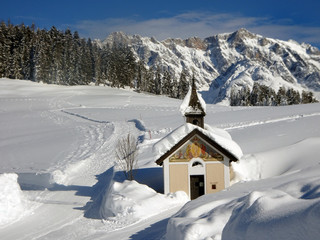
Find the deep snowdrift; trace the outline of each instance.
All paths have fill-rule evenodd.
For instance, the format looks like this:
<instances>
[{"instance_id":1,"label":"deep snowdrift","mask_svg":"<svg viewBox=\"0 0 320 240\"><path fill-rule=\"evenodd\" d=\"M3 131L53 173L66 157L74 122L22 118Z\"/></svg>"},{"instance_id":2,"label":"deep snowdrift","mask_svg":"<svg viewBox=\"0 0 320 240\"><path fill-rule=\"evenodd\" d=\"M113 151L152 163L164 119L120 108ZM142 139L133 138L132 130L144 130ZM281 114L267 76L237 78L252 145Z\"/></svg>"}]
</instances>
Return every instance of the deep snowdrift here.
<instances>
[{"instance_id":1,"label":"deep snowdrift","mask_svg":"<svg viewBox=\"0 0 320 240\"><path fill-rule=\"evenodd\" d=\"M106 193L105 197L105 201L102 202L101 210L100 212L103 218L108 219L112 219L112 217L120 217L127 218L129 223L131 223L156 215L169 209L186 203L189 199L185 192L178 192L166 195L158 193L146 185L140 184L135 181L127 181L121 182L114 182L110 188Z\"/></svg>"},{"instance_id":2,"label":"deep snowdrift","mask_svg":"<svg viewBox=\"0 0 320 240\"><path fill-rule=\"evenodd\" d=\"M17 181L19 175L12 173L8 173L4 174L0 174L0 226L13 222L18 220L28 213L30 212L30 204L26 197L21 190L19 185Z\"/></svg>"}]
</instances>

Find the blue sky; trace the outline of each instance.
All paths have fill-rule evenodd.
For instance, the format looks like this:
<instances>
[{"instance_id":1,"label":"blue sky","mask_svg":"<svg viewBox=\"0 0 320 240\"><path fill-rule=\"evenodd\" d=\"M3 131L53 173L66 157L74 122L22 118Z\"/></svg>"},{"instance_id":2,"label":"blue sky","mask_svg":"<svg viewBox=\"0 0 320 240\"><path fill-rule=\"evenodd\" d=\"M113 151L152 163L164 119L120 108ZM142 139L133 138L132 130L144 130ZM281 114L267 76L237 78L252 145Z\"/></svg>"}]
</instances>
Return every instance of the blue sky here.
<instances>
[{"instance_id":1,"label":"blue sky","mask_svg":"<svg viewBox=\"0 0 320 240\"><path fill-rule=\"evenodd\" d=\"M202 38L212 36L219 33L233 32L242 27L252 32L265 36L284 40L293 39L299 42L308 42L320 48L320 0L271 0L267 1L247 0L172 0L147 1L143 0L87 0L56 0L52 1L42 0L1 0L0 19L5 21L9 19L14 24L23 23L27 25L35 23L37 27L49 29L54 26L61 30L69 28L73 31L78 31L81 37L99 38L103 39L113 31L121 31L131 34L139 34L143 36L155 36L159 41L170 37L177 38L187 38L193 36L197 36Z\"/></svg>"}]
</instances>

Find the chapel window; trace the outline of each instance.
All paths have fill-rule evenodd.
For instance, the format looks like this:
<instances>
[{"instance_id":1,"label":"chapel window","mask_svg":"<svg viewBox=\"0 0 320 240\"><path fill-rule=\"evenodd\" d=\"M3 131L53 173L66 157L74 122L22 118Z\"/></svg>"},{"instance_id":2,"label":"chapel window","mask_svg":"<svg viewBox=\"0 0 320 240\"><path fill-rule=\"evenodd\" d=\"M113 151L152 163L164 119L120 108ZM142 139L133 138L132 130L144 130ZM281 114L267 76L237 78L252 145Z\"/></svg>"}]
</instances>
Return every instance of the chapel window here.
<instances>
[{"instance_id":1,"label":"chapel window","mask_svg":"<svg viewBox=\"0 0 320 240\"><path fill-rule=\"evenodd\" d=\"M203 167L203 164L201 162L197 161L195 161L192 165L192 167Z\"/></svg>"}]
</instances>

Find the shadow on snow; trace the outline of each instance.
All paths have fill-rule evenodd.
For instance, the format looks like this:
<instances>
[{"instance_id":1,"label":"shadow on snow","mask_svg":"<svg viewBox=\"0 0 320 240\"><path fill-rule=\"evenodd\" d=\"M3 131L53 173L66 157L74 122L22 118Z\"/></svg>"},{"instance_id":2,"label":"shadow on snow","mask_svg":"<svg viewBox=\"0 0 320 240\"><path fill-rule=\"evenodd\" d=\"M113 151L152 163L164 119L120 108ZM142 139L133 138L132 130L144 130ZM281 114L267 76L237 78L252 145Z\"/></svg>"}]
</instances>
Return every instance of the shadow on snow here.
<instances>
[{"instance_id":1,"label":"shadow on snow","mask_svg":"<svg viewBox=\"0 0 320 240\"><path fill-rule=\"evenodd\" d=\"M136 240L142 240L149 239L158 240L163 239L163 237L166 233L166 229L169 219L170 218L166 218L149 226L149 227L138 232L132 235L129 239Z\"/></svg>"},{"instance_id":2,"label":"shadow on snow","mask_svg":"<svg viewBox=\"0 0 320 240\"><path fill-rule=\"evenodd\" d=\"M108 190L113 181L122 182L126 180L124 172L121 171L115 172L113 167L100 174L96 175L97 183L91 187L89 186L69 185L67 186L54 183L51 183L51 175L48 173L39 174L35 173L18 173L18 182L23 191L43 191L47 189L49 191L76 191L75 195L79 196L90 197L90 200L82 207L75 207L75 209L84 211L84 217L94 219L102 219L99 212L104 196ZM159 193L163 193L163 177L162 168L144 168L135 170L135 180L141 184L145 184ZM73 204L73 203L59 202L55 202L62 204ZM54 203L49 200L48 203ZM80 203L74 203L75 206Z\"/></svg>"}]
</instances>

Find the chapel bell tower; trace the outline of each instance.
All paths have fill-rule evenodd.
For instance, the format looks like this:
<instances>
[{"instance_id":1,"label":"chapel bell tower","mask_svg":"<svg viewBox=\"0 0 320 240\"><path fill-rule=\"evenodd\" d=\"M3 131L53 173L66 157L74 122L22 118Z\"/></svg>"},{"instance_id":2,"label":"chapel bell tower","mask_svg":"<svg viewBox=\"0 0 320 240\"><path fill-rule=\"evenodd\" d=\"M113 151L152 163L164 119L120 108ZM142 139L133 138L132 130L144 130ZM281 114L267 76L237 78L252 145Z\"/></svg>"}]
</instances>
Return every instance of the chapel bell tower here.
<instances>
[{"instance_id":1,"label":"chapel bell tower","mask_svg":"<svg viewBox=\"0 0 320 240\"><path fill-rule=\"evenodd\" d=\"M185 112L186 122L189 123L196 125L202 128L204 128L204 118L206 114L203 106L201 102L197 93L194 76L192 79L192 85L191 94L188 106Z\"/></svg>"}]
</instances>

